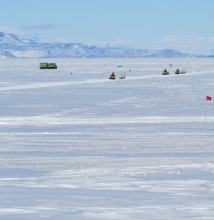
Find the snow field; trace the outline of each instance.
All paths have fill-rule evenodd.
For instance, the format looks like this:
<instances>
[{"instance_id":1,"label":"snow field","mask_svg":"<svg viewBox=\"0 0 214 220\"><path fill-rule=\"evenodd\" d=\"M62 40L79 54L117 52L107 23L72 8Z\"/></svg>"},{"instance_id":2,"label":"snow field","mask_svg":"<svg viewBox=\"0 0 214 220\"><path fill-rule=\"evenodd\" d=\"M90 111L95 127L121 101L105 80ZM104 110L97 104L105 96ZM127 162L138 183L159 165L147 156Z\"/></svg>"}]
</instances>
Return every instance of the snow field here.
<instances>
[{"instance_id":1,"label":"snow field","mask_svg":"<svg viewBox=\"0 0 214 220\"><path fill-rule=\"evenodd\" d=\"M56 59L52 60L26 59L1 59L0 104L0 219L75 219L86 220L97 219L102 220L109 219L138 220L205 219L213 219L214 211L213 193L214 151L213 124L214 120L213 101L207 103L207 118L205 124L205 95L213 96L213 73L214 61L210 59ZM39 70L39 63L44 61L58 63L58 70ZM187 68L187 75L174 75L176 68ZM118 78L112 82L108 78L113 70ZM164 68L168 69L171 74L167 76L161 75ZM126 73L126 80L118 80L122 71ZM172 69L168 66L172 63Z\"/></svg>"}]
</instances>

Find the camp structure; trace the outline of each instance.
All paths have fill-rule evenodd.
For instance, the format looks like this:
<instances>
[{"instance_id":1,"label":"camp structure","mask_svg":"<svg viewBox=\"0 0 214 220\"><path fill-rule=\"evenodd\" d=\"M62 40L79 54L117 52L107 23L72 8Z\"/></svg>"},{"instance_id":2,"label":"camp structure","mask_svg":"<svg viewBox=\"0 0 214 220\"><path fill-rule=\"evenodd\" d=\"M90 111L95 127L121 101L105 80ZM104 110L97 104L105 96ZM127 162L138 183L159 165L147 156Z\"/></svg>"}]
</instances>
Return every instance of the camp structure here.
<instances>
[{"instance_id":1,"label":"camp structure","mask_svg":"<svg viewBox=\"0 0 214 220\"><path fill-rule=\"evenodd\" d=\"M56 63L40 63L40 69L57 69L57 67Z\"/></svg>"},{"instance_id":2,"label":"camp structure","mask_svg":"<svg viewBox=\"0 0 214 220\"><path fill-rule=\"evenodd\" d=\"M165 69L162 74L163 75L170 75L170 73Z\"/></svg>"},{"instance_id":3,"label":"camp structure","mask_svg":"<svg viewBox=\"0 0 214 220\"><path fill-rule=\"evenodd\" d=\"M175 72L175 74L180 74L180 70L178 68Z\"/></svg>"},{"instance_id":4,"label":"camp structure","mask_svg":"<svg viewBox=\"0 0 214 220\"><path fill-rule=\"evenodd\" d=\"M110 79L115 80L116 78L115 74L114 73L113 71L111 75L109 78Z\"/></svg>"},{"instance_id":5,"label":"camp structure","mask_svg":"<svg viewBox=\"0 0 214 220\"><path fill-rule=\"evenodd\" d=\"M181 74L186 74L186 69L184 67L181 72Z\"/></svg>"},{"instance_id":6,"label":"camp structure","mask_svg":"<svg viewBox=\"0 0 214 220\"><path fill-rule=\"evenodd\" d=\"M125 79L126 77L126 73L121 73L121 77L120 75L119 79Z\"/></svg>"}]
</instances>

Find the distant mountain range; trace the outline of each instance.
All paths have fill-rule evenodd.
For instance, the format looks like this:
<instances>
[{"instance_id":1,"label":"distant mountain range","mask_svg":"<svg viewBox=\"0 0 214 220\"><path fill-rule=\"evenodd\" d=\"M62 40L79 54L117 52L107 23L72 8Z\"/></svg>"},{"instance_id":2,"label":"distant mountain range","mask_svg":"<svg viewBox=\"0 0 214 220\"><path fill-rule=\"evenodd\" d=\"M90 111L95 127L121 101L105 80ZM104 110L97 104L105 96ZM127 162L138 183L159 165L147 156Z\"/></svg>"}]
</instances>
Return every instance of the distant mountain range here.
<instances>
[{"instance_id":1,"label":"distant mountain range","mask_svg":"<svg viewBox=\"0 0 214 220\"><path fill-rule=\"evenodd\" d=\"M16 34L14 33L0 32L0 58L142 58L149 57L172 58L200 57L204 57L206 56L181 53L176 50L169 49L165 50L156 50L140 49L121 47L111 47L87 46L80 43L65 43L54 41L46 41L35 36L31 35Z\"/></svg>"}]
</instances>

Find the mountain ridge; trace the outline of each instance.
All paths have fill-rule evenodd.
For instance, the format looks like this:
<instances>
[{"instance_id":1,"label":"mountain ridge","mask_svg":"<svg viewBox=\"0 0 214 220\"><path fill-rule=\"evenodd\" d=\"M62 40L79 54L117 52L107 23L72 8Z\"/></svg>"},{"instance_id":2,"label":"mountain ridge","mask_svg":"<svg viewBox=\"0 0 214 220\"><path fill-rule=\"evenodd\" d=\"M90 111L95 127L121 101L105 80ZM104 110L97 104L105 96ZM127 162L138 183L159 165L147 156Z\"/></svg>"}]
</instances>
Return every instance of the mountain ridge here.
<instances>
[{"instance_id":1,"label":"mountain ridge","mask_svg":"<svg viewBox=\"0 0 214 220\"><path fill-rule=\"evenodd\" d=\"M176 50L171 49L161 50L154 50L144 49L116 47L112 47L88 46L81 43L66 43L54 41L45 42L45 41L36 36L32 36L28 35L24 36L18 34L0 31L0 58L141 58L150 57L159 58L175 58L198 57L204 57L206 56L199 55L182 53Z\"/></svg>"}]
</instances>

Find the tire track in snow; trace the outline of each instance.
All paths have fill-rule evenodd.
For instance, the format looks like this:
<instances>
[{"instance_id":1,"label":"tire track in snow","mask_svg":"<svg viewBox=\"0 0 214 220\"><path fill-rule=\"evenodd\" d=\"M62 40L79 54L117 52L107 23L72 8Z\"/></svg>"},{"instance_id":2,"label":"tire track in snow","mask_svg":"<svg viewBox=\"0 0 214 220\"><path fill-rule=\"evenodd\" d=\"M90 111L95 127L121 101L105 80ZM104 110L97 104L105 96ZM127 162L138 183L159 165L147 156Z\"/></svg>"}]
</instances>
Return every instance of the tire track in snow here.
<instances>
[{"instance_id":1,"label":"tire track in snow","mask_svg":"<svg viewBox=\"0 0 214 220\"><path fill-rule=\"evenodd\" d=\"M44 88L53 87L67 86L72 85L76 85L91 84L104 83L111 82L110 80L106 78L107 79L90 79L82 81L70 82L65 81L63 82L56 82L38 83L33 83L18 85L8 86L2 87L0 88L0 92L3 91L23 90L30 89ZM161 75L150 75L148 76L129 76L125 79L128 80L146 79L159 78L164 77ZM188 76L194 75L198 75L207 73L211 73L211 71L201 72L195 72L191 71L193 72L188 74L182 74L185 75L190 75ZM172 74L167 77L171 77L176 76L175 74Z\"/></svg>"},{"instance_id":2,"label":"tire track in snow","mask_svg":"<svg viewBox=\"0 0 214 220\"><path fill-rule=\"evenodd\" d=\"M162 123L204 123L204 117L122 117L118 118L110 117L91 118L81 117L54 117L37 116L33 117L6 117L0 118L0 126L27 126L32 125L37 126L60 125L91 125L114 124L140 124L151 123L155 124ZM214 122L214 117L209 117L211 118L207 118L207 122Z\"/></svg>"},{"instance_id":3,"label":"tire track in snow","mask_svg":"<svg viewBox=\"0 0 214 220\"><path fill-rule=\"evenodd\" d=\"M4 87L0 88L0 92L3 91L23 90L30 89L44 88L53 87L67 86L72 85L92 84L108 82L110 81L107 79L90 79L92 80L88 80L76 82L57 82L39 83L26 84L20 85L16 85Z\"/></svg>"}]
</instances>

